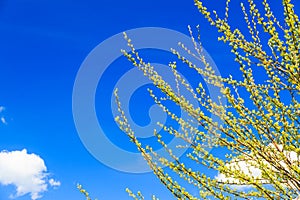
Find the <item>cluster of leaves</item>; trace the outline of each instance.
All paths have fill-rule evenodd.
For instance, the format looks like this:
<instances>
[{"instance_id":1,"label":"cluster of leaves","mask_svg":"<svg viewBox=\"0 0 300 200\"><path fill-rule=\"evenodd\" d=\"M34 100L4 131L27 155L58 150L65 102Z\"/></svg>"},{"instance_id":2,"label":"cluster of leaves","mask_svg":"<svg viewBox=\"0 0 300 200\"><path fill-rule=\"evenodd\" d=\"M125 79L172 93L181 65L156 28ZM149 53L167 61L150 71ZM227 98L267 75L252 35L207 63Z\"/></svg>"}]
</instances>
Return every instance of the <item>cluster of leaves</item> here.
<instances>
[{"instance_id":1,"label":"cluster of leaves","mask_svg":"<svg viewBox=\"0 0 300 200\"><path fill-rule=\"evenodd\" d=\"M163 140L161 135L154 130L154 134L159 142L166 150L172 160L157 154L150 146L144 147L135 135L128 122L116 90L115 94L120 114L116 119L120 127L130 138L144 157L155 174L174 196L179 199L206 199L210 198L223 199L239 198L248 199L293 199L300 195L300 133L300 104L299 100L300 88L300 24L299 19L290 0L282 0L283 12L283 22L276 18L266 0L262 0L263 10L260 10L253 0L247 0L248 5L240 4L249 33L244 34L238 29L232 28L229 23L229 8L230 0L226 0L225 14L223 18L218 15L216 11L209 12L200 0L195 0L195 4L211 25L217 28L220 33L219 40L229 45L241 72L242 76L241 80L231 77L224 77L217 75L215 71L204 55L199 36L195 38L191 28L189 28L194 50L190 50L183 44L178 45L204 65L203 69L197 66L175 49L171 50L182 62L205 78L205 82L219 89L222 95L218 99L224 98L228 101L225 105L222 101L214 102L201 81L195 90L178 72L176 61L169 64L177 83L185 88L198 103L200 107L196 108L185 96L181 95L179 88L172 88L150 63L144 61L134 47L129 37L123 33L132 52L123 51L124 55L147 77L163 92L164 96L160 97L149 90L150 95L154 100L182 129L178 130L171 126L158 123L166 132L180 138L189 144L191 151L187 156L190 161L200 166L218 171L220 176L212 178L201 171L190 168L176 156ZM163 101L172 100L194 119L188 121L179 117L168 108ZM198 188L199 192L198 196L192 194L181 184L176 181L175 177L167 173L168 169L192 186ZM226 155L227 159L222 159L213 154L203 145L208 143L215 148L223 148L230 152ZM253 71L257 68L263 69L266 78L262 84L257 81ZM245 185L252 187L247 190L240 190L232 185ZM130 196L136 199L145 199L140 193L136 195L129 191ZM217 116L218 121L210 116Z\"/></svg>"},{"instance_id":2,"label":"cluster of leaves","mask_svg":"<svg viewBox=\"0 0 300 200\"><path fill-rule=\"evenodd\" d=\"M85 196L86 200L92 200L89 194L82 186L83 185L77 184L77 188L81 194L83 194ZM97 200L96 198L95 200Z\"/></svg>"}]
</instances>

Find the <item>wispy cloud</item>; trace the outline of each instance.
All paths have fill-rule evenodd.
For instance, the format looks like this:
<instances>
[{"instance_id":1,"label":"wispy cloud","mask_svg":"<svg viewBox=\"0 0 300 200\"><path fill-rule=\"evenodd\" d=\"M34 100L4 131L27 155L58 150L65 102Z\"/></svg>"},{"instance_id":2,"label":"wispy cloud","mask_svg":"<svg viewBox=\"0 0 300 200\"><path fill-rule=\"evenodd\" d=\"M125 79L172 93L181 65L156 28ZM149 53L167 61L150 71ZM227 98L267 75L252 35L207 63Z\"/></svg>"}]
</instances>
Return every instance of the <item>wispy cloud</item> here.
<instances>
[{"instance_id":1,"label":"wispy cloud","mask_svg":"<svg viewBox=\"0 0 300 200\"><path fill-rule=\"evenodd\" d=\"M43 192L47 191L48 186L55 187L60 186L60 182L53 179L48 180L48 176L47 169L45 165L44 160L35 154L29 154L25 148L24 150L20 151L10 151L12 152L4 151L0 152L0 184L5 185L12 185L16 186L16 193L10 196L10 198L14 198L23 196L27 194L30 194L32 200L35 200L41 198Z\"/></svg>"},{"instance_id":2,"label":"wispy cloud","mask_svg":"<svg viewBox=\"0 0 300 200\"><path fill-rule=\"evenodd\" d=\"M0 113L4 111L5 109L5 107L4 106L0 106Z\"/></svg>"},{"instance_id":3,"label":"wispy cloud","mask_svg":"<svg viewBox=\"0 0 300 200\"><path fill-rule=\"evenodd\" d=\"M0 106L0 115L1 113L0 120L0 125L1 123L7 125L7 121L5 117L4 117L2 113L5 111L5 107L4 106Z\"/></svg>"},{"instance_id":4,"label":"wispy cloud","mask_svg":"<svg viewBox=\"0 0 300 200\"><path fill-rule=\"evenodd\" d=\"M1 123L6 124L7 126L7 122L5 118L6 117L1 117L0 119Z\"/></svg>"},{"instance_id":5,"label":"wispy cloud","mask_svg":"<svg viewBox=\"0 0 300 200\"><path fill-rule=\"evenodd\" d=\"M62 184L61 183L60 181L55 181L54 179L50 179L49 182L50 186L57 187L58 187Z\"/></svg>"}]
</instances>

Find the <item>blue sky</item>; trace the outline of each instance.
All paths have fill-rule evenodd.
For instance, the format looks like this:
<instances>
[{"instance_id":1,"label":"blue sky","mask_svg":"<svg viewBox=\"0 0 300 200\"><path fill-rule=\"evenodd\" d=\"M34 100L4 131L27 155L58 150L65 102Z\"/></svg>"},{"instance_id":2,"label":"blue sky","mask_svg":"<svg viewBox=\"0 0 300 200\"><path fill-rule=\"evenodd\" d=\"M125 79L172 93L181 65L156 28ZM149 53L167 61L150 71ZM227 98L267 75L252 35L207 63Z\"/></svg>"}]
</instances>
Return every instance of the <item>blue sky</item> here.
<instances>
[{"instance_id":1,"label":"blue sky","mask_svg":"<svg viewBox=\"0 0 300 200\"><path fill-rule=\"evenodd\" d=\"M171 197L168 192L151 173L143 174L124 173L106 166L93 157L85 147L81 141L74 123L72 109L72 95L74 83L79 69L84 60L97 45L114 35L133 28L150 27L159 27L171 29L188 35L187 25L195 26L200 23L203 44L223 75L236 73L233 67L232 56L222 43L216 42L217 33L198 12L192 0L185 1L173 0L132 1L86 0L50 0L1 0L0 8L0 105L6 108L0 113L5 119L6 123L0 124L0 150L13 151L27 149L28 153L33 153L40 156L44 160L50 178L61 182L61 186L56 189L49 187L47 192L43 192L43 199L48 200L55 199L59 200L68 199L79 200L83 198L76 189L76 183L82 183L92 196L100 199L130 199L125 191L126 186L135 191L140 190L147 196L153 193L162 199L167 199ZM135 151L128 139L118 130L110 117L110 95L117 77L121 77L122 73L132 67L123 57L114 61L104 75L97 88L95 106L98 118L107 136L115 145L128 151ZM140 125L147 124L149 120L148 113L143 114L143 103L151 104L142 88L135 94L137 101L130 108L133 114ZM157 62L169 63L162 52L145 51L143 55L147 55ZM15 187L11 186L0 186L0 199L8 199L9 194L15 194ZM221 11L225 4L215 0L208 3L209 7ZM239 24L241 18L234 18L233 22ZM16 199L31 199L28 195ZM113 67L124 66L121 70L117 70ZM232 10L237 10L237 5L232 5ZM109 152L102 152L113 157Z\"/></svg>"}]
</instances>

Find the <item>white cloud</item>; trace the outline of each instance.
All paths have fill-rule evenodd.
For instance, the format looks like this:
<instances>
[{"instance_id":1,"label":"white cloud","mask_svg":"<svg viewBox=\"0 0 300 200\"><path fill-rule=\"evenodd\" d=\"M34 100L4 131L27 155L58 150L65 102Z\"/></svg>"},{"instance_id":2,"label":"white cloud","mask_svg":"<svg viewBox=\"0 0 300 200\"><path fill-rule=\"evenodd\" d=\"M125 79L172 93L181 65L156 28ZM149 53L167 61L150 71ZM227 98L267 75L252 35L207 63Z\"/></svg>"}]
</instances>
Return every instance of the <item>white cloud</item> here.
<instances>
[{"instance_id":1,"label":"white cloud","mask_svg":"<svg viewBox=\"0 0 300 200\"><path fill-rule=\"evenodd\" d=\"M54 179L50 179L49 182L50 186L57 187L59 187L61 185L60 181L55 181Z\"/></svg>"},{"instance_id":2,"label":"white cloud","mask_svg":"<svg viewBox=\"0 0 300 200\"><path fill-rule=\"evenodd\" d=\"M237 160L232 160L231 162L226 164L225 167L228 169L236 171L239 171L246 175L251 176L255 178L259 178L261 175L261 170L253 166L245 161L240 161L236 159ZM243 190L251 188L251 186L243 184L238 180L234 178L230 177L227 176L221 173L217 173L219 174L215 177L218 181L225 183L230 183L230 185L231 187L239 190Z\"/></svg>"},{"instance_id":3,"label":"white cloud","mask_svg":"<svg viewBox=\"0 0 300 200\"><path fill-rule=\"evenodd\" d=\"M225 165L226 168L231 170L238 171L242 172L245 175L250 176L258 180L262 183L268 183L268 181L261 178L262 171L258 168L254 166L258 166L258 163L254 160L247 160L249 161L240 160L237 158L235 159ZM250 185L246 185L241 182L233 177L227 176L221 173L217 173L219 174L215 177L218 181L225 183L230 183L230 187L241 190L251 188L251 186ZM283 153L286 157L291 163L299 162L300 158L295 151L287 151L283 150L283 145L277 145L271 144L267 146L271 149L276 149L275 152L278 151ZM286 163L282 160L278 162L283 168L287 169L287 167ZM285 183L285 187L289 187L292 185L290 184L286 185ZM275 168L271 167L270 168L275 170L277 170ZM270 151L270 154L273 154L274 152ZM266 166L271 166L266 163L265 162ZM299 199L300 200L300 196Z\"/></svg>"},{"instance_id":4,"label":"white cloud","mask_svg":"<svg viewBox=\"0 0 300 200\"><path fill-rule=\"evenodd\" d=\"M7 124L7 122L5 118L3 117L1 117L0 120L3 124Z\"/></svg>"},{"instance_id":5,"label":"white cloud","mask_svg":"<svg viewBox=\"0 0 300 200\"><path fill-rule=\"evenodd\" d=\"M47 191L48 185L53 186L56 184L58 187L60 183L51 179L47 181L48 176L47 169L45 165L44 160L35 154L29 154L25 148L24 150L20 151L10 151L12 152L4 151L0 152L0 184L5 185L14 185L16 188L16 194L10 196L10 198L14 198L22 196L28 194L30 194L32 200L35 200L41 198L43 192Z\"/></svg>"},{"instance_id":6,"label":"white cloud","mask_svg":"<svg viewBox=\"0 0 300 200\"><path fill-rule=\"evenodd\" d=\"M0 125L2 123L3 124L7 124L7 121L5 117L4 116L0 116ZM0 107L0 113L4 112L5 111L5 107L1 106Z\"/></svg>"}]
</instances>

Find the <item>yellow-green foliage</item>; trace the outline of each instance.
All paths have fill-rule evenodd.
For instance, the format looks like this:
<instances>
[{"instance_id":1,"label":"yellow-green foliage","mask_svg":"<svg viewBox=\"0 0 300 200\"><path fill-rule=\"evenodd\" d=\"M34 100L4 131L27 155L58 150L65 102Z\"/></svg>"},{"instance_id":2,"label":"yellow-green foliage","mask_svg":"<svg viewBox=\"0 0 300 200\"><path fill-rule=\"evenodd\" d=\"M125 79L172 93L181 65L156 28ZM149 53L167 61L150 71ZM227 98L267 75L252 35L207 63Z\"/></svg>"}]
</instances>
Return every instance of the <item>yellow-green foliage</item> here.
<instances>
[{"instance_id":1,"label":"yellow-green foliage","mask_svg":"<svg viewBox=\"0 0 300 200\"><path fill-rule=\"evenodd\" d=\"M86 200L92 200L90 197L89 193L81 186L83 185L77 184L77 188L81 194L82 193L86 198ZM96 198L95 200L97 200Z\"/></svg>"},{"instance_id":2,"label":"yellow-green foliage","mask_svg":"<svg viewBox=\"0 0 300 200\"><path fill-rule=\"evenodd\" d=\"M119 125L135 144L155 174L160 180L172 193L177 199L198 199L180 184L176 181L174 176L167 174L166 169L160 166L165 166L192 185L198 188L201 199L207 199L211 198L222 199L240 198L249 199L295 199L300 193L300 164L299 160L300 148L299 120L300 110L299 96L300 90L300 28L299 19L290 0L282 0L284 21L280 22L275 16L266 0L259 1L263 4L264 10L260 10L253 0L248 0L248 5L240 4L249 33L244 34L238 29L233 29L230 24L229 8L230 0L226 2L224 19L220 17L215 11L210 12L200 0L194 0L195 4L204 17L220 32L219 40L229 45L242 74L242 81L231 76L227 77L218 76L202 54L201 43L194 38L191 28L189 28L192 40L195 46L194 52L186 48L183 43L178 45L204 64L204 68L198 67L174 49L171 50L178 58L205 78L206 83L219 88L223 98L227 99L227 105L213 101L204 87L200 82L198 88L194 89L177 73L176 62L169 63L176 81L184 86L202 107L196 109L178 90L174 90L159 74L151 64L144 61L139 55L131 41L124 32L124 36L131 50L130 54L123 50L125 56L155 84L167 97L159 97L149 90L151 96L157 104L174 120L181 126L183 130L176 130L171 126L159 124L167 132L188 142L193 153L188 154L189 160L209 169L216 170L223 176L222 180L206 176L204 172L192 170L172 153L159 134L154 130L157 139L175 161L171 161L155 153L151 147L144 148L136 137L127 120L116 91L115 94L120 114L116 119ZM228 160L220 159L211 153L202 144L210 140L212 134L216 139L211 145L217 148L225 148L231 152L227 156ZM171 100L193 117L194 121L186 121L170 111L164 103L166 99ZM262 83L257 83L253 73L254 68L263 68L268 78ZM253 187L249 190L239 190L229 185L248 185ZM221 124L210 117L207 113L212 113L225 123ZM144 199L140 193L134 195L130 190L129 194L135 199ZM284 103L282 93L289 96L289 101ZM260 172L259 176L249 172L254 168ZM241 90L247 91L248 96L241 96ZM200 130L195 128L195 124L204 127ZM250 170L241 170L243 166ZM252 36L247 40L246 34ZM251 101L251 107L247 106ZM262 38L261 34L266 34Z\"/></svg>"}]
</instances>

